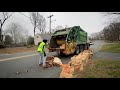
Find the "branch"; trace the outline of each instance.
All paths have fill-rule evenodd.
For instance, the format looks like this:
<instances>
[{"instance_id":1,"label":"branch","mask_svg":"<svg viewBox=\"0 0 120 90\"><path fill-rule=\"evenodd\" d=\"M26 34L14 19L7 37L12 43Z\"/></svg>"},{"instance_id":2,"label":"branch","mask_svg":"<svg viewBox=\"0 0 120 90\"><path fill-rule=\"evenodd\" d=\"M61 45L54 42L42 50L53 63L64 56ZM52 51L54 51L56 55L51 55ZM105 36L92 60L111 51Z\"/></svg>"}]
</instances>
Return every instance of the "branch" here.
<instances>
[{"instance_id":1,"label":"branch","mask_svg":"<svg viewBox=\"0 0 120 90\"><path fill-rule=\"evenodd\" d=\"M4 19L6 18L5 15L4 11L3 13Z\"/></svg>"},{"instance_id":2,"label":"branch","mask_svg":"<svg viewBox=\"0 0 120 90\"><path fill-rule=\"evenodd\" d=\"M1 19L0 21L0 25L2 23Z\"/></svg>"},{"instance_id":3,"label":"branch","mask_svg":"<svg viewBox=\"0 0 120 90\"><path fill-rule=\"evenodd\" d=\"M112 12L114 13L110 13L113 14L120 14L119 12Z\"/></svg>"},{"instance_id":4,"label":"branch","mask_svg":"<svg viewBox=\"0 0 120 90\"><path fill-rule=\"evenodd\" d=\"M2 23L1 21L1 28L2 26L5 22L7 20L6 17L3 21Z\"/></svg>"},{"instance_id":5,"label":"branch","mask_svg":"<svg viewBox=\"0 0 120 90\"><path fill-rule=\"evenodd\" d=\"M12 16L13 13L12 13L8 16L7 12L6 14L3 12L4 19L3 22L0 20L1 26L2 27L6 20L11 16ZM8 17L6 18L5 16L6 16Z\"/></svg>"},{"instance_id":6,"label":"branch","mask_svg":"<svg viewBox=\"0 0 120 90\"><path fill-rule=\"evenodd\" d=\"M35 23L33 18L35 17L31 14L33 13L30 13L30 18L29 18L34 28L36 25L33 23Z\"/></svg>"},{"instance_id":7,"label":"branch","mask_svg":"<svg viewBox=\"0 0 120 90\"><path fill-rule=\"evenodd\" d=\"M12 14L15 12L12 12L8 17L8 19L11 15L12 17Z\"/></svg>"},{"instance_id":8,"label":"branch","mask_svg":"<svg viewBox=\"0 0 120 90\"><path fill-rule=\"evenodd\" d=\"M36 22L36 27L40 26L39 25L39 21L37 24Z\"/></svg>"}]
</instances>

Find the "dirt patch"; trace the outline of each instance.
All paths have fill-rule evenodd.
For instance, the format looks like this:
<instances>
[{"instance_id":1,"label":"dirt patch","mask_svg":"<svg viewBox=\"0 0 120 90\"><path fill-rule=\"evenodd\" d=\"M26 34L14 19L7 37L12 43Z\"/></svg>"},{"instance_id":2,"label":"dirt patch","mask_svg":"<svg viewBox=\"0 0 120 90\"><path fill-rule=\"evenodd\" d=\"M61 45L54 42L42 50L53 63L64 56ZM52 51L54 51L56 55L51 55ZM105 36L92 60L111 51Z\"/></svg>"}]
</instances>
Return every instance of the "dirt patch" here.
<instances>
[{"instance_id":1,"label":"dirt patch","mask_svg":"<svg viewBox=\"0 0 120 90\"><path fill-rule=\"evenodd\" d=\"M20 47L12 48L8 48L0 49L0 54L8 54L19 53L24 52L37 51L37 46L35 46L30 48L24 47Z\"/></svg>"}]
</instances>

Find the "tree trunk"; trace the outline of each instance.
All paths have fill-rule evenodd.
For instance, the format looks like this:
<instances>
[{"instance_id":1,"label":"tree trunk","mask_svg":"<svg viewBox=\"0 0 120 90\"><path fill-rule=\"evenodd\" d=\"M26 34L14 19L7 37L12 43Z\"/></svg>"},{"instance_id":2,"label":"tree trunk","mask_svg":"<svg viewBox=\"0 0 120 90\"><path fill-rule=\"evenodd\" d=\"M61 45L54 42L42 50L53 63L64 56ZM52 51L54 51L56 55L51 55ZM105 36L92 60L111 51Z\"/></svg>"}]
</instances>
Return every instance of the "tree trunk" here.
<instances>
[{"instance_id":1,"label":"tree trunk","mask_svg":"<svg viewBox=\"0 0 120 90\"><path fill-rule=\"evenodd\" d=\"M0 27L0 42L4 41L3 40L2 35L2 28L3 24L1 24Z\"/></svg>"},{"instance_id":2,"label":"tree trunk","mask_svg":"<svg viewBox=\"0 0 120 90\"><path fill-rule=\"evenodd\" d=\"M36 27L34 27L34 37L35 35L35 31Z\"/></svg>"},{"instance_id":3,"label":"tree trunk","mask_svg":"<svg viewBox=\"0 0 120 90\"><path fill-rule=\"evenodd\" d=\"M0 29L0 41L3 41L1 40L2 32L1 27Z\"/></svg>"}]
</instances>

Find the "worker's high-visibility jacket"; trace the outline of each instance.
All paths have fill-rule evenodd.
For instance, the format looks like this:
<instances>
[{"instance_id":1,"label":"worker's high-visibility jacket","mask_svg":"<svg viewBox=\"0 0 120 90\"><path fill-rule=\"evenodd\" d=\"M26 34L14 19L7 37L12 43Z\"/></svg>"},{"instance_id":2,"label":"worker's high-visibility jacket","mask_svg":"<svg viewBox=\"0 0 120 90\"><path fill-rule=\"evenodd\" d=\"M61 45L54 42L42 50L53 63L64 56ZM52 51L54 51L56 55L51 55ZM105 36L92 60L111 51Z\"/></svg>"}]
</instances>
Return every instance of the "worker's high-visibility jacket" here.
<instances>
[{"instance_id":1,"label":"worker's high-visibility jacket","mask_svg":"<svg viewBox=\"0 0 120 90\"><path fill-rule=\"evenodd\" d=\"M45 43L43 42L41 42L39 46L37 51L43 54L44 53L44 49Z\"/></svg>"}]
</instances>

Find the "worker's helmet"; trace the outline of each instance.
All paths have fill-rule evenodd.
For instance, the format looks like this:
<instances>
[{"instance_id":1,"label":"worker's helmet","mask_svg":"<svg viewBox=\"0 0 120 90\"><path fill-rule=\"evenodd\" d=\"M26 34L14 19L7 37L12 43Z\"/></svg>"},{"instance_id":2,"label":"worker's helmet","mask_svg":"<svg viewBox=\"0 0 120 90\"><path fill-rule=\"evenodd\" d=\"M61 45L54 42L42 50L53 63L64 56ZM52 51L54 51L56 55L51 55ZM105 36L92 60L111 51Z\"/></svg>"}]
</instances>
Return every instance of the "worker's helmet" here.
<instances>
[{"instance_id":1,"label":"worker's helmet","mask_svg":"<svg viewBox=\"0 0 120 90\"><path fill-rule=\"evenodd\" d=\"M46 43L47 43L48 40L47 39L43 39L43 42Z\"/></svg>"}]
</instances>

